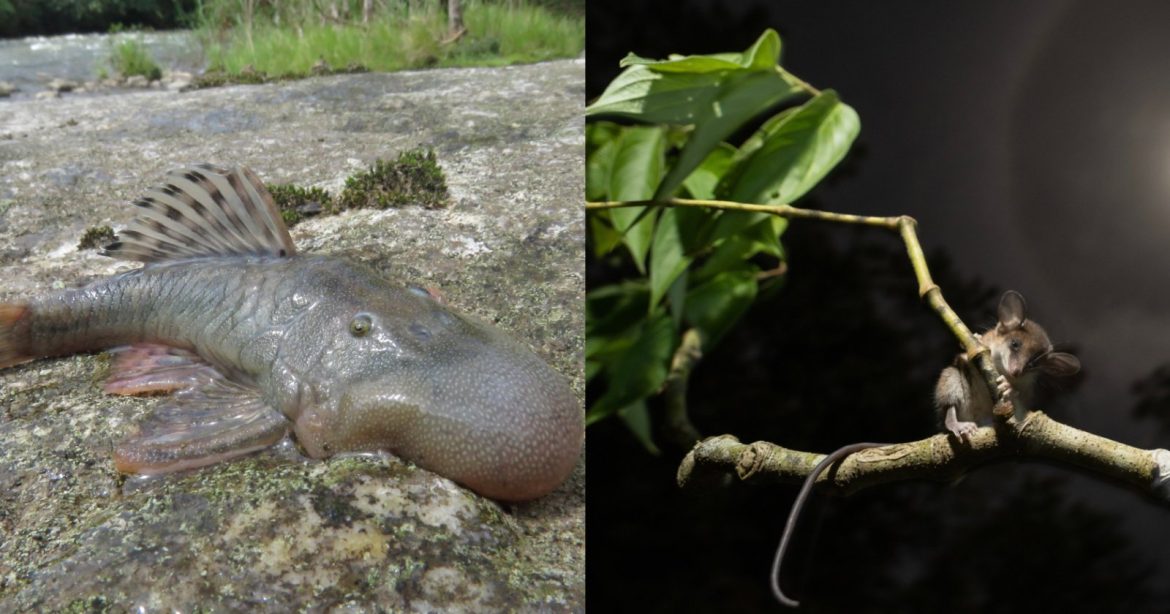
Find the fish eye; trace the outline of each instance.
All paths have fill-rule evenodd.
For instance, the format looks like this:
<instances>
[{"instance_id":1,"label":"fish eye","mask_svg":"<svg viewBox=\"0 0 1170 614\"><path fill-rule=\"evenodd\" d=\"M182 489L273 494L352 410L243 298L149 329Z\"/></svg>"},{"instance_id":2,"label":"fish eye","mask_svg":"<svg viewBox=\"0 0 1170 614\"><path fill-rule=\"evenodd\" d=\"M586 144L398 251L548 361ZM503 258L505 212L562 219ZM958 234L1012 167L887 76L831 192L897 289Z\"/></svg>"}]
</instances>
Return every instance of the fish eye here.
<instances>
[{"instance_id":1,"label":"fish eye","mask_svg":"<svg viewBox=\"0 0 1170 614\"><path fill-rule=\"evenodd\" d=\"M363 313L355 316L349 323L349 332L355 337L361 337L367 334L372 328L373 323L372 318L368 315Z\"/></svg>"}]
</instances>

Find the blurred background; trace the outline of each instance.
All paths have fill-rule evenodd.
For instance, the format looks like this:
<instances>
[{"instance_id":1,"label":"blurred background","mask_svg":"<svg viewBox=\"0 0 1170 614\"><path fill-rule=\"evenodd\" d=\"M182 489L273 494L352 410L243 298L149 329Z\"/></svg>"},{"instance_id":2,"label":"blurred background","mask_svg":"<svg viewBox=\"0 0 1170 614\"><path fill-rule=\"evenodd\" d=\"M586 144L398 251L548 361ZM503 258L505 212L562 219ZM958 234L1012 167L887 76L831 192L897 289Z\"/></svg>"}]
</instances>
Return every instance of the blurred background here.
<instances>
[{"instance_id":1,"label":"blurred background","mask_svg":"<svg viewBox=\"0 0 1170 614\"><path fill-rule=\"evenodd\" d=\"M445 0L0 0L0 98L57 97L63 94L119 93L129 89L153 88L179 90L232 83L255 83L339 72L384 71L454 66L497 66L579 56L583 46L585 0L460 0L456 17L449 14Z\"/></svg>"},{"instance_id":2,"label":"blurred background","mask_svg":"<svg viewBox=\"0 0 1170 614\"><path fill-rule=\"evenodd\" d=\"M618 62L628 51L646 57L744 50L769 26L783 37L782 65L817 88L833 88L861 115L862 131L849 157L800 204L843 213L915 216L935 276L949 302L973 329L990 327L1001 291L1018 289L1059 348L1078 354L1084 373L1051 389L1043 409L1073 426L1141 448L1170 447L1170 289L1170 177L1170 36L1170 5L1151 1L1116 4L1085 1L983 2L801 2L684 0L633 2L590 0L587 17L588 98L596 98L619 71ZM1170 589L1170 516L1166 505L1071 468L1008 462L982 468L955 484L905 483L877 487L847 498L814 496L786 565L784 587L810 611L1025 611L1165 611ZM781 288L760 299L735 332L705 357L690 381L690 415L704 435L731 433L744 441L767 440L795 449L825 452L855 441L909 441L937 432L931 400L934 381L959 348L951 335L921 302L900 240L877 231L797 221L782 235L791 268ZM663 445L660 456L649 455L618 420L606 420L589 429L588 570L590 606L600 611L773 611L779 608L767 587L771 558L797 485L678 490L674 476L684 450ZM620 272L591 261L588 283L610 281Z\"/></svg>"}]
</instances>

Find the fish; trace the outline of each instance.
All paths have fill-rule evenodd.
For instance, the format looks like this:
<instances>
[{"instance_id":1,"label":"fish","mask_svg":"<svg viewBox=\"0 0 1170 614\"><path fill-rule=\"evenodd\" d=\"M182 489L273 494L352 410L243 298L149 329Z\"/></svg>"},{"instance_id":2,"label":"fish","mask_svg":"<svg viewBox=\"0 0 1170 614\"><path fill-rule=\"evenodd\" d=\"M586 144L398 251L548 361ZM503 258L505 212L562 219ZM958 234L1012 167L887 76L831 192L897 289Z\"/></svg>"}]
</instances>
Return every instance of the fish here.
<instances>
[{"instance_id":1,"label":"fish","mask_svg":"<svg viewBox=\"0 0 1170 614\"><path fill-rule=\"evenodd\" d=\"M102 388L109 394L161 396L149 417L112 450L115 469L124 474L158 475L210 465L271 447L291 435L305 455L318 460L342 453L388 452L495 500L524 501L544 496L568 479L584 446L584 411L564 377L520 343L494 327L450 307L431 290L389 282L364 266L335 256L299 253L272 198L256 174L246 167L201 164L170 172L163 183L134 202L139 213L102 252L144 265L76 288L0 304L0 370L40 358L111 349L110 373Z\"/></svg>"}]
</instances>

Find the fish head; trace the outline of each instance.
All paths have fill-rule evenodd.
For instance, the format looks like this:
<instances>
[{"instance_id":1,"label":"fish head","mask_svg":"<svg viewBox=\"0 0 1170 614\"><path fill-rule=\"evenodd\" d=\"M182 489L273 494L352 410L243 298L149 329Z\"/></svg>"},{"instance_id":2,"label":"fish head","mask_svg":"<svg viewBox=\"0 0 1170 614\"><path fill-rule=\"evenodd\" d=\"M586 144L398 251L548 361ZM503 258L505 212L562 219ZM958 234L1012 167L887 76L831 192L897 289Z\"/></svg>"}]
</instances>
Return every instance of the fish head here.
<instances>
[{"instance_id":1,"label":"fish head","mask_svg":"<svg viewBox=\"0 0 1170 614\"><path fill-rule=\"evenodd\" d=\"M464 485L485 496L502 500L526 500L544 495L563 482L577 463L584 440L583 411L565 379L528 349L490 325L448 308L423 290L393 287L378 278L333 294L320 305L325 316L302 335L326 346L313 368L312 379L318 383L308 405L295 420L296 436L309 454L318 458L342 452L386 450Z\"/></svg>"}]
</instances>

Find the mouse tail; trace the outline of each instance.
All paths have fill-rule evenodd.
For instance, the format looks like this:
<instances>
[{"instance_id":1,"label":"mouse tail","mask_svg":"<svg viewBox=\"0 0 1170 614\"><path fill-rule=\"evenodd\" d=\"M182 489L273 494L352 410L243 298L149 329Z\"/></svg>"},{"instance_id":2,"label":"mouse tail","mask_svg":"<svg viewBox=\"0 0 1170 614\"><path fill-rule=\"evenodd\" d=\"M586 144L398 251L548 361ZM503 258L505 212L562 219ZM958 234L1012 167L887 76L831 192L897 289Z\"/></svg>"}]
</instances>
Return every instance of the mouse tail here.
<instances>
[{"instance_id":1,"label":"mouse tail","mask_svg":"<svg viewBox=\"0 0 1170 614\"><path fill-rule=\"evenodd\" d=\"M866 449L884 446L888 444L864 442L844 446L828 454L816 465L805 479L789 513L782 536L774 557L770 578L772 591L775 597L782 605L792 608L796 608L800 605L799 601L786 596L780 584L780 578L781 566L798 521L800 513L812 490L821 475L826 472L828 468L851 454Z\"/></svg>"}]
</instances>

